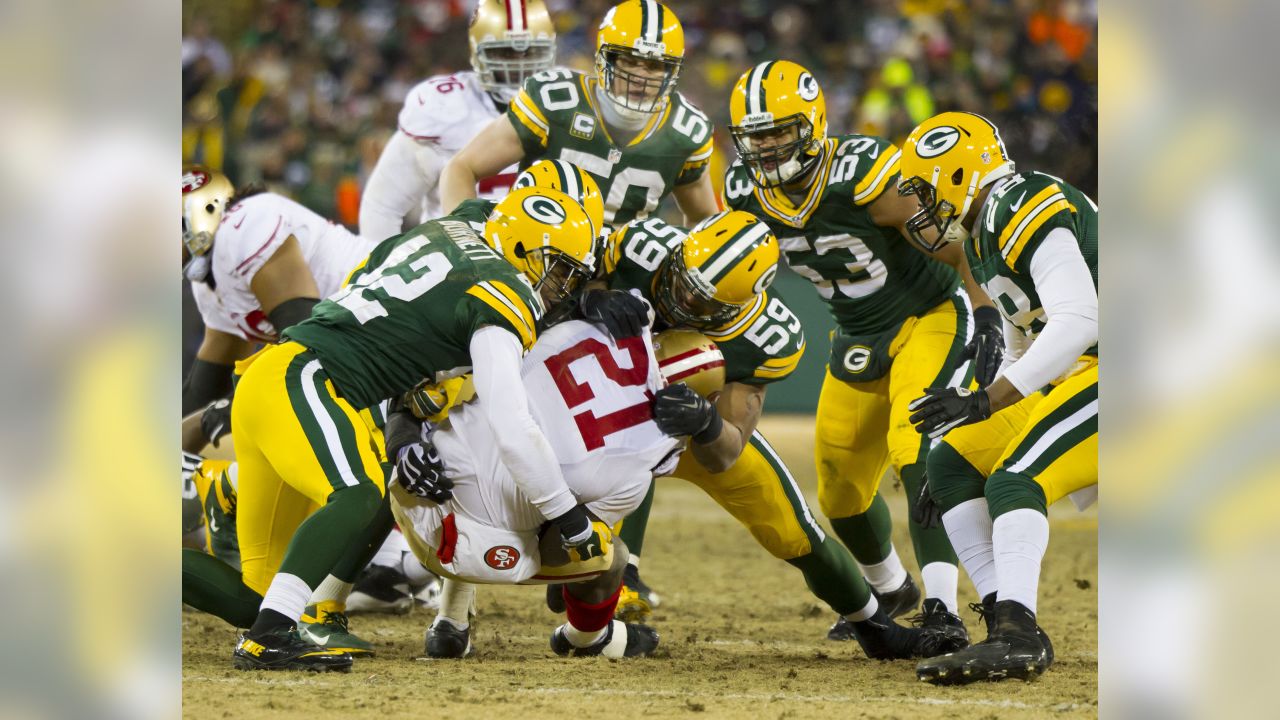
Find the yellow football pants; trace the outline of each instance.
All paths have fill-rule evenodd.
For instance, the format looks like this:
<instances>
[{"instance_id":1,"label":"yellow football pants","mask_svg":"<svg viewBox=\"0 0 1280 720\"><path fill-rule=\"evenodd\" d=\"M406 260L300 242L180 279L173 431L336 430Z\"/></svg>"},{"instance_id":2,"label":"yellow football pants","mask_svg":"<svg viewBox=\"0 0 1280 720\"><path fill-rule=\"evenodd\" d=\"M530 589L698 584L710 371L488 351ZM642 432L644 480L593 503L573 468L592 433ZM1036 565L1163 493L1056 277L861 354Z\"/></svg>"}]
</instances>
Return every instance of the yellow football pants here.
<instances>
[{"instance_id":1,"label":"yellow football pants","mask_svg":"<svg viewBox=\"0 0 1280 720\"><path fill-rule=\"evenodd\" d=\"M837 379L827 370L817 409L815 455L818 478L818 499L821 510L828 518L844 518L863 513L870 507L886 469L892 464L895 470L925 460L930 444L910 423L908 406L926 387L951 385L966 339L954 301L950 298L919 317L908 319L888 348L893 362L887 375L875 381L854 384Z\"/></svg>"},{"instance_id":2,"label":"yellow football pants","mask_svg":"<svg viewBox=\"0 0 1280 720\"><path fill-rule=\"evenodd\" d=\"M943 439L985 477L998 470L1026 475L1034 479L1044 490L1047 506L1073 492L1097 483L1098 473L1098 398L1097 387L1099 371L1096 358L1082 358L1081 369L1046 393L1037 392L996 413L986 421L953 429Z\"/></svg>"},{"instance_id":3,"label":"yellow football pants","mask_svg":"<svg viewBox=\"0 0 1280 720\"><path fill-rule=\"evenodd\" d=\"M232 429L239 471L237 530L244 582L255 591L264 593L281 564L293 534L305 518L325 503L333 491L368 482L385 492L384 472L380 463L385 457L382 434L374 426L368 412L360 413L337 394L315 354L296 342L289 342L268 348L255 357L240 380L232 407Z\"/></svg>"}]
</instances>

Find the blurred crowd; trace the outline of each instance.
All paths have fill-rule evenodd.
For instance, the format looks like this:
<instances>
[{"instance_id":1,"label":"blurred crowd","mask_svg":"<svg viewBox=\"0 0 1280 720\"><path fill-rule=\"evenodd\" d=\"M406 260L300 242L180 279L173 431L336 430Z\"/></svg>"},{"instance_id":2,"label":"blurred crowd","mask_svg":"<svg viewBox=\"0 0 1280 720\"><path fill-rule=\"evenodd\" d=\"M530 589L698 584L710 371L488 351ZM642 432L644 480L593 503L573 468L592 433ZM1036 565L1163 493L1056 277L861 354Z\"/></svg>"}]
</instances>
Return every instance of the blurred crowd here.
<instances>
[{"instance_id":1,"label":"blurred crowd","mask_svg":"<svg viewBox=\"0 0 1280 720\"><path fill-rule=\"evenodd\" d=\"M1057 174L1097 197L1097 0L866 0L858 3L670 0L685 28L687 52L679 88L716 121L719 147L732 157L726 126L728 93L739 74L764 59L791 58L812 70L826 91L830 131L884 135L900 142L915 124L937 112L953 109L981 112L1000 127L1011 155L1023 167ZM198 161L224 170L236 183L261 182L354 229L361 189L391 131L407 90L427 76L469 69L466 29L472 0L188 0L183 4L183 161ZM596 25L614 0L548 0L558 28L559 63L578 69L591 69Z\"/></svg>"}]
</instances>

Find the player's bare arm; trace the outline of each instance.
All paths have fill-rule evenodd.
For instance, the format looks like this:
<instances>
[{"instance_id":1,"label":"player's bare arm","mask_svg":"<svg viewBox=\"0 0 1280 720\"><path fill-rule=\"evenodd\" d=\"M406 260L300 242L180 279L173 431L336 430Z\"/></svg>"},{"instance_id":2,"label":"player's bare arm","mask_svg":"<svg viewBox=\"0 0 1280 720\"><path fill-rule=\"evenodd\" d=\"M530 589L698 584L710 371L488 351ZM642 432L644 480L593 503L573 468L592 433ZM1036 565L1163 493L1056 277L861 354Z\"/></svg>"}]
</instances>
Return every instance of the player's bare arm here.
<instances>
[{"instance_id":1,"label":"player's bare arm","mask_svg":"<svg viewBox=\"0 0 1280 720\"><path fill-rule=\"evenodd\" d=\"M685 225L691 226L716 213L719 209L709 174L704 172L697 180L675 187L672 193L685 218Z\"/></svg>"},{"instance_id":2,"label":"player's bare arm","mask_svg":"<svg viewBox=\"0 0 1280 720\"><path fill-rule=\"evenodd\" d=\"M291 235L253 277L249 286L278 332L308 316L310 309L320 298L320 293L297 238Z\"/></svg>"},{"instance_id":3,"label":"player's bare arm","mask_svg":"<svg viewBox=\"0 0 1280 720\"><path fill-rule=\"evenodd\" d=\"M738 458L755 429L761 414L767 387L762 385L752 385L734 382L727 385L716 400L716 409L724 422L720 433L711 443L703 444L691 442L691 450L695 458L710 472L722 472L730 468Z\"/></svg>"},{"instance_id":4,"label":"player's bare arm","mask_svg":"<svg viewBox=\"0 0 1280 720\"><path fill-rule=\"evenodd\" d=\"M452 210L463 200L476 197L476 184L478 180L496 174L524 157L524 150L510 119L504 115L493 120L446 164L440 179L441 206L446 212Z\"/></svg>"}]
</instances>

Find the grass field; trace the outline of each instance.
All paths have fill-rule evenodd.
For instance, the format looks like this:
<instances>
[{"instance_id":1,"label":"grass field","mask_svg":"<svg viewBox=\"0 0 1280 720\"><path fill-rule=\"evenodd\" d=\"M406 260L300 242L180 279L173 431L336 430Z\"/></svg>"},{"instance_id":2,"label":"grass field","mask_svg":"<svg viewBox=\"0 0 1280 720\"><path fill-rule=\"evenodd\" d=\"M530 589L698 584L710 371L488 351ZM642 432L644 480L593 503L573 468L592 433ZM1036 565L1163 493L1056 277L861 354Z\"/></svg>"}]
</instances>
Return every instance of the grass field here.
<instances>
[{"instance_id":1,"label":"grass field","mask_svg":"<svg viewBox=\"0 0 1280 720\"><path fill-rule=\"evenodd\" d=\"M1097 521L1094 512L1077 513L1068 502L1051 511L1052 534L1041 585L1040 621L1053 640L1058 660L1047 674L1031 684L1017 681L940 689L915 680L913 662L872 662L852 643L827 642L824 633L835 617L807 592L800 573L761 550L743 528L691 484L669 479L660 482L645 548L644 577L664 599L653 619L662 643L655 658L625 661L556 658L547 639L559 620L544 608L542 587L482 587L478 593L479 617L473 630L477 656L463 661L421 661L428 614L353 616L353 630L378 645L378 657L358 660L351 674L243 673L229 667L236 631L216 618L195 612L183 613L183 710L189 717L356 717L575 718L604 713L610 717L769 718L982 718L1091 717L1097 715ZM760 426L796 474L809 500L816 503L811 418L766 417ZM905 502L901 489L885 488L896 519L895 541L916 578L905 523ZM961 613L976 639L984 637L975 614ZM966 578L961 577L961 605L977 600Z\"/></svg>"}]
</instances>

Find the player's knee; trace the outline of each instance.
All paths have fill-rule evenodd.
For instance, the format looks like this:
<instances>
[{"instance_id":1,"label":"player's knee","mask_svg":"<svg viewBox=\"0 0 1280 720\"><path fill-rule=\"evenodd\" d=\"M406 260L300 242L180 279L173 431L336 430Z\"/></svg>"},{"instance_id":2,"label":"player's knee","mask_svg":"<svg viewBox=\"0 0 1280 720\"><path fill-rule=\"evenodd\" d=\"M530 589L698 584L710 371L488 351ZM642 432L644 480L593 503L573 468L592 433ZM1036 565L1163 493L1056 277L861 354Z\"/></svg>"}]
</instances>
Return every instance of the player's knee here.
<instances>
[{"instance_id":1,"label":"player's knee","mask_svg":"<svg viewBox=\"0 0 1280 720\"><path fill-rule=\"evenodd\" d=\"M990 514L994 518L1016 509L1025 508L1035 510L1043 514L1047 514L1046 492L1035 479L1027 475L999 470L991 475L986 484L985 493L988 500Z\"/></svg>"},{"instance_id":2,"label":"player's knee","mask_svg":"<svg viewBox=\"0 0 1280 720\"><path fill-rule=\"evenodd\" d=\"M945 512L964 502L982 497L987 479L954 448L945 441L935 446L930 452L926 461L927 474L931 495L941 510Z\"/></svg>"},{"instance_id":3,"label":"player's knee","mask_svg":"<svg viewBox=\"0 0 1280 720\"><path fill-rule=\"evenodd\" d=\"M819 483L818 500L820 509L827 518L843 518L865 513L870 507L875 498L877 487L858 483L851 480L838 481L840 482Z\"/></svg>"},{"instance_id":4,"label":"player's knee","mask_svg":"<svg viewBox=\"0 0 1280 720\"><path fill-rule=\"evenodd\" d=\"M782 560L791 560L809 554L813 549L807 536L797 528L793 531L784 530L780 531L771 524L758 524L750 526L750 531L758 544L775 557Z\"/></svg>"},{"instance_id":5,"label":"player's knee","mask_svg":"<svg viewBox=\"0 0 1280 720\"><path fill-rule=\"evenodd\" d=\"M346 511L358 516L372 519L378 509L383 497L377 486L373 483L363 483L337 490L330 494L327 504L332 505L340 503Z\"/></svg>"}]
</instances>

